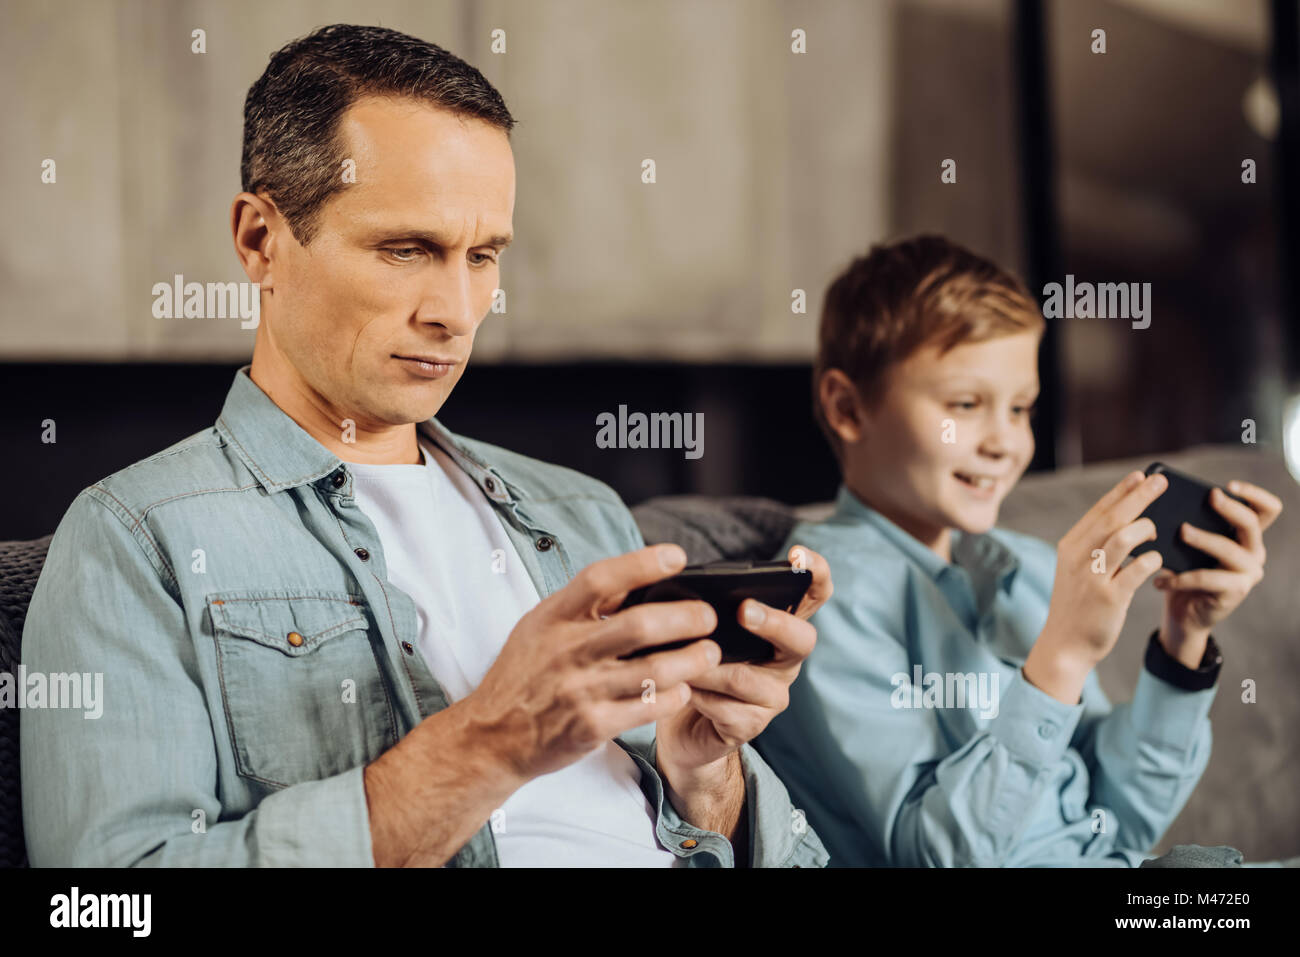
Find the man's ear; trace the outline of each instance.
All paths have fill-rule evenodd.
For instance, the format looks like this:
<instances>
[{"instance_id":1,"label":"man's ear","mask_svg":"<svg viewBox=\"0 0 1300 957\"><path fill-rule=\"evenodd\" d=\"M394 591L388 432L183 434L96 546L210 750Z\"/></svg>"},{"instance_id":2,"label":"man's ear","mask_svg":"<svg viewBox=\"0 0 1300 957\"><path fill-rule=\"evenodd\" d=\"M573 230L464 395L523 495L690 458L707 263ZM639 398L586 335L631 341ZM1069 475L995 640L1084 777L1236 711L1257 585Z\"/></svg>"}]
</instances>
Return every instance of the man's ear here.
<instances>
[{"instance_id":1,"label":"man's ear","mask_svg":"<svg viewBox=\"0 0 1300 957\"><path fill-rule=\"evenodd\" d=\"M269 291L273 284L271 264L273 259L275 233L272 227L281 222L278 210L268 196L263 196L241 191L233 200L231 211L231 229L236 253L250 281L260 284L262 291Z\"/></svg>"},{"instance_id":2,"label":"man's ear","mask_svg":"<svg viewBox=\"0 0 1300 957\"><path fill-rule=\"evenodd\" d=\"M831 368L823 372L818 383L818 395L824 417L832 430L845 444L857 443L868 430L869 423L866 405L858 389L849 377L841 369Z\"/></svg>"}]
</instances>

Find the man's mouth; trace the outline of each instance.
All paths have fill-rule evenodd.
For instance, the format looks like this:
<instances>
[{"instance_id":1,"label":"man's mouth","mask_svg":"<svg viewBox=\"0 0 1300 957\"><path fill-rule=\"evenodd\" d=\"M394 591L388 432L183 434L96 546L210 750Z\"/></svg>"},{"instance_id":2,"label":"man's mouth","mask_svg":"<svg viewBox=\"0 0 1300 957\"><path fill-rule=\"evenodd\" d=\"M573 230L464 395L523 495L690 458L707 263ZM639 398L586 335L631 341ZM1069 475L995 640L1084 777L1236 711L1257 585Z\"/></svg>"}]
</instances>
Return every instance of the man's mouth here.
<instances>
[{"instance_id":1,"label":"man's mouth","mask_svg":"<svg viewBox=\"0 0 1300 957\"><path fill-rule=\"evenodd\" d=\"M433 356L411 356L394 354L393 358L400 360L414 374L426 377L440 377L449 373L456 364L456 360Z\"/></svg>"}]
</instances>

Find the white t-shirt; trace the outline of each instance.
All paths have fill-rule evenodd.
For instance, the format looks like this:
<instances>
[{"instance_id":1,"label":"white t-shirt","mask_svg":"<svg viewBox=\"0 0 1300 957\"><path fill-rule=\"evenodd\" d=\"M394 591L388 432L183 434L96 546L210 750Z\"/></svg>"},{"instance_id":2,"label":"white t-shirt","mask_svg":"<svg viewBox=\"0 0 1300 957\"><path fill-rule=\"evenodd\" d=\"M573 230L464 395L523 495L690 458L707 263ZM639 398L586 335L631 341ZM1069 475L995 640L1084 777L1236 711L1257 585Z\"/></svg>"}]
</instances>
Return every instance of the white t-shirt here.
<instances>
[{"instance_id":1,"label":"white t-shirt","mask_svg":"<svg viewBox=\"0 0 1300 957\"><path fill-rule=\"evenodd\" d=\"M482 681L520 617L539 601L538 593L495 512L473 480L440 449L421 437L422 465L349 463L358 506L374 525L382 545L389 581L414 599L419 629L418 647L432 673L453 702L464 698ZM612 740L584 758L556 772L534 778L508 798L491 821L501 866L679 866L679 859L656 841L654 810L639 787L640 772L632 758Z\"/></svg>"}]
</instances>

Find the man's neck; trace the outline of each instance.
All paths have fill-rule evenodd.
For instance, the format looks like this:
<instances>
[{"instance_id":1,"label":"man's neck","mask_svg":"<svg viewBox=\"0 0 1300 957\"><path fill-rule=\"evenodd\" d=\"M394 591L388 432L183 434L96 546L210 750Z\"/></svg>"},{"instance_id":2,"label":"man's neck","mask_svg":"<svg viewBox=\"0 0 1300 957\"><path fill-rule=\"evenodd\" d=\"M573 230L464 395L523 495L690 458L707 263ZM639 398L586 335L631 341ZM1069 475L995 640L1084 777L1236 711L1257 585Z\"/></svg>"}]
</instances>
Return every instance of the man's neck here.
<instances>
[{"instance_id":1,"label":"man's neck","mask_svg":"<svg viewBox=\"0 0 1300 957\"><path fill-rule=\"evenodd\" d=\"M416 424L385 425L379 429L367 429L353 416L336 412L327 401L307 385L296 372L285 375L268 374L264 365L259 364L256 352L249 373L250 378L278 407L315 440L343 461L361 464L422 464Z\"/></svg>"}]
</instances>

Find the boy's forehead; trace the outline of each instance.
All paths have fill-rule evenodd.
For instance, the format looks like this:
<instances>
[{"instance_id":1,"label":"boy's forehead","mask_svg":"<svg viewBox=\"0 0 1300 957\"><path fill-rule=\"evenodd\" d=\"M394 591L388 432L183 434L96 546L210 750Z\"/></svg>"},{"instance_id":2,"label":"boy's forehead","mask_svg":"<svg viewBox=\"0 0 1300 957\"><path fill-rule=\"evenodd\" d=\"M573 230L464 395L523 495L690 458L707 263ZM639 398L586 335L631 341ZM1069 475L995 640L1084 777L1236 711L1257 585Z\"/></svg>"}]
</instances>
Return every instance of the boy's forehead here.
<instances>
[{"instance_id":1,"label":"boy's forehead","mask_svg":"<svg viewBox=\"0 0 1300 957\"><path fill-rule=\"evenodd\" d=\"M908 378L937 383L962 379L991 384L1001 388L1036 388L1038 384L1037 365L1038 335L1026 332L977 341L963 342L943 352L938 344L924 346L902 363Z\"/></svg>"}]
</instances>

